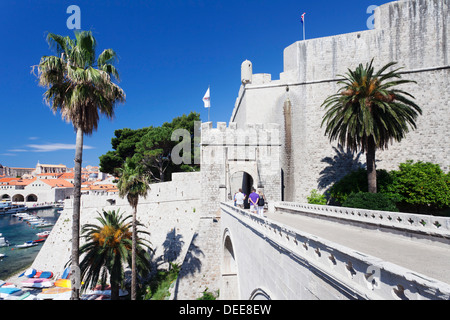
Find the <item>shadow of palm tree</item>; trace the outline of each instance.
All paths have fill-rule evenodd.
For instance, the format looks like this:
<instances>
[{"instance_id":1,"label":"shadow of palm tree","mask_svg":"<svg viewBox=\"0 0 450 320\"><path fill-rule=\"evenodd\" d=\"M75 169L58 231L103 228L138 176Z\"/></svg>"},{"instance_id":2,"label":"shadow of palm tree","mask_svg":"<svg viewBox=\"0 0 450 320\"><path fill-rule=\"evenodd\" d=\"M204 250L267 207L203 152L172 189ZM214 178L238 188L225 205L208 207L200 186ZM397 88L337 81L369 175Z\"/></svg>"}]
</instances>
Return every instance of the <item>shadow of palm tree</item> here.
<instances>
[{"instance_id":1,"label":"shadow of palm tree","mask_svg":"<svg viewBox=\"0 0 450 320\"><path fill-rule=\"evenodd\" d=\"M180 234L176 234L176 230L174 227L172 230L167 233L165 241L163 243L163 256L162 258L164 262L168 262L170 263L176 260L177 260L181 253L183 246L185 242L181 239L184 237Z\"/></svg>"},{"instance_id":2,"label":"shadow of palm tree","mask_svg":"<svg viewBox=\"0 0 450 320\"><path fill-rule=\"evenodd\" d=\"M318 187L321 189L327 189L342 178L348 173L358 169L366 166L360 162L360 158L363 152L356 153L348 149L346 150L340 145L337 147L333 147L336 154L332 157L325 157L320 161L329 164L320 172L320 176L318 180Z\"/></svg>"},{"instance_id":3,"label":"shadow of palm tree","mask_svg":"<svg viewBox=\"0 0 450 320\"><path fill-rule=\"evenodd\" d=\"M195 243L199 233L194 233L192 240L187 252L184 260L178 277L176 283L174 294L174 299L177 300L180 279L192 275L201 270L202 263L201 262L201 256L205 256L202 250Z\"/></svg>"}]
</instances>

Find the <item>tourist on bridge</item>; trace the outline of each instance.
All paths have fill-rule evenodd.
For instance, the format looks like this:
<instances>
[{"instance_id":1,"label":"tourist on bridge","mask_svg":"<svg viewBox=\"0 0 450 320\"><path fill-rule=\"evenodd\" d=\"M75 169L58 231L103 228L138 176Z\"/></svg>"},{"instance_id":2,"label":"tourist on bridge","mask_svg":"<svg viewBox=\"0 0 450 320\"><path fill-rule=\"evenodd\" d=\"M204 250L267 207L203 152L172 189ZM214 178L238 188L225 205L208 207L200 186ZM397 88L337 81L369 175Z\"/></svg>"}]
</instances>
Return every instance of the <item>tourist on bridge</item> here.
<instances>
[{"instance_id":1,"label":"tourist on bridge","mask_svg":"<svg viewBox=\"0 0 450 320\"><path fill-rule=\"evenodd\" d=\"M246 197L247 196L243 193L241 188L240 188L238 193L236 193L234 198L236 206L238 206L240 208L244 209L244 201Z\"/></svg>"},{"instance_id":2,"label":"tourist on bridge","mask_svg":"<svg viewBox=\"0 0 450 320\"><path fill-rule=\"evenodd\" d=\"M250 211L255 213L257 212L259 196L255 189L253 188L252 187L252 191L250 195L249 194L250 207Z\"/></svg>"}]
</instances>

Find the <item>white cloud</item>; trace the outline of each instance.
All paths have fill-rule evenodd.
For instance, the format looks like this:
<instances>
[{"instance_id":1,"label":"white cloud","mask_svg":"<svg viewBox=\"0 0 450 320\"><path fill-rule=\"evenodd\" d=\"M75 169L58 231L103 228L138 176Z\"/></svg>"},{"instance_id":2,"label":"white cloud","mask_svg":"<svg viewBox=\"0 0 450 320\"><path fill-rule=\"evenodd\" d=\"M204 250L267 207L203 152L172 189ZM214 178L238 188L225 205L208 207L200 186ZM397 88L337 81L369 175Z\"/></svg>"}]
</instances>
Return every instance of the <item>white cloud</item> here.
<instances>
[{"instance_id":1,"label":"white cloud","mask_svg":"<svg viewBox=\"0 0 450 320\"><path fill-rule=\"evenodd\" d=\"M33 144L27 145L27 147L34 149L29 151L36 152L48 152L64 150L75 150L76 146L75 144L74 144L53 143L49 144ZM94 149L94 147L86 145L85 146L84 144L83 149Z\"/></svg>"}]
</instances>

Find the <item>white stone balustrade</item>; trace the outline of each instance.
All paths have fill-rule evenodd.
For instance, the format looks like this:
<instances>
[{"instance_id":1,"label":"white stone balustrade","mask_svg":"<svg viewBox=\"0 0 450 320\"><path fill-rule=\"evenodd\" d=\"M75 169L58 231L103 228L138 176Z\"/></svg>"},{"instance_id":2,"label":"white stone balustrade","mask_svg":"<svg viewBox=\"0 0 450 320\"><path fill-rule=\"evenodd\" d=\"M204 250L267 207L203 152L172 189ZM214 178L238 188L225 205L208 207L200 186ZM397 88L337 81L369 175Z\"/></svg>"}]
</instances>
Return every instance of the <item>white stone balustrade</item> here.
<instances>
[{"instance_id":1,"label":"white stone balustrade","mask_svg":"<svg viewBox=\"0 0 450 320\"><path fill-rule=\"evenodd\" d=\"M232 233L252 232L258 236L260 240L265 242L263 250L259 249L257 256L251 253L252 248L261 248L261 244L246 244L246 254L252 255L254 265L248 265L244 267L257 270L259 265L267 265L267 261L283 261L278 268L271 266L272 283L277 283L272 287L267 289L267 275L259 277L253 273L247 272L240 267L239 274L252 274L252 281L239 278L241 293L251 292L258 287L265 287L273 299L305 299L305 289L314 293L314 297L325 299L332 297L338 299L346 298L384 300L422 300L450 299L450 285L436 280L394 264L318 237L314 235L305 233L269 219L262 218L248 211L237 208L231 203L221 203L223 228L229 228ZM283 204L276 204L277 209L286 208L304 210L324 211L333 215L356 215L355 219L377 219L390 221L387 217L391 216L392 220L399 218L408 221L409 215L386 213L382 215L383 219L378 216L373 217L369 214L365 216L366 210L346 209L339 212L332 207L322 208L312 205ZM235 260L242 259L242 245L234 243L236 255ZM435 219L426 220L426 225L420 224L420 220L411 224L424 227L428 224L434 225ZM449 230L445 220L437 219L445 228L440 230ZM240 225L244 229L236 230L236 225ZM290 259L281 259L280 252L286 257ZM306 273L310 272L310 276L304 277L306 268ZM253 288L248 285L252 282Z\"/></svg>"},{"instance_id":2,"label":"white stone balustrade","mask_svg":"<svg viewBox=\"0 0 450 320\"><path fill-rule=\"evenodd\" d=\"M327 219L334 218L346 221L350 223L354 222L388 228L397 232L406 232L426 235L434 238L433 240L450 243L450 218L446 217L416 214L361 209L321 205L287 202L274 203L275 210L282 210L294 213L298 213L320 217Z\"/></svg>"}]
</instances>

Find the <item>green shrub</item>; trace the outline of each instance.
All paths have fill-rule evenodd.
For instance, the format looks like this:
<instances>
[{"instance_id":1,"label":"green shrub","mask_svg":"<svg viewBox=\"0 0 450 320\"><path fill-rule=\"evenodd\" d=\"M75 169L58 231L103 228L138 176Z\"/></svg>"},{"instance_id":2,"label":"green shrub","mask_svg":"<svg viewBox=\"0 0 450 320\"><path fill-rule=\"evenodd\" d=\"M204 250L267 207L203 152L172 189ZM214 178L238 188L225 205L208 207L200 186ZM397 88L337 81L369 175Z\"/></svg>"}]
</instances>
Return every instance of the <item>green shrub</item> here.
<instances>
[{"instance_id":1,"label":"green shrub","mask_svg":"<svg viewBox=\"0 0 450 320\"><path fill-rule=\"evenodd\" d=\"M206 288L204 292L203 292L201 297L200 297L195 300L216 300L216 298L218 296L218 292L216 297L216 295L213 293L208 291L208 288Z\"/></svg>"},{"instance_id":2,"label":"green shrub","mask_svg":"<svg viewBox=\"0 0 450 320\"><path fill-rule=\"evenodd\" d=\"M355 208L385 211L390 211L397 212L398 210L394 202L386 195L382 193L377 193L360 192L356 193L352 193L348 195L342 206L346 207Z\"/></svg>"},{"instance_id":3,"label":"green shrub","mask_svg":"<svg viewBox=\"0 0 450 320\"><path fill-rule=\"evenodd\" d=\"M171 286L176 280L179 274L180 268L177 264L171 263L171 270L161 270L157 272L147 285L144 296L144 300L164 300L170 297L170 293L169 290Z\"/></svg>"},{"instance_id":4,"label":"green shrub","mask_svg":"<svg viewBox=\"0 0 450 320\"><path fill-rule=\"evenodd\" d=\"M327 203L327 201L325 195L318 193L319 192L315 189L314 188L311 192L310 196L307 197L307 200L309 204L313 204L326 205Z\"/></svg>"},{"instance_id":5,"label":"green shrub","mask_svg":"<svg viewBox=\"0 0 450 320\"><path fill-rule=\"evenodd\" d=\"M386 193L392 198L396 198L398 202L398 206L404 211L424 213L435 213L438 211L444 211L448 209L450 205L450 175L443 172L439 165L427 162L418 162L408 161L399 165L399 170L391 171L392 182L387 189Z\"/></svg>"},{"instance_id":6,"label":"green shrub","mask_svg":"<svg viewBox=\"0 0 450 320\"><path fill-rule=\"evenodd\" d=\"M331 187L329 191L330 197L332 203L343 204L344 202L351 193L368 192L368 186L367 171L364 167L350 173L345 176ZM392 179L389 173L385 170L377 170L377 188L379 193L384 193L387 189L388 186L392 183Z\"/></svg>"}]
</instances>

